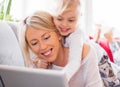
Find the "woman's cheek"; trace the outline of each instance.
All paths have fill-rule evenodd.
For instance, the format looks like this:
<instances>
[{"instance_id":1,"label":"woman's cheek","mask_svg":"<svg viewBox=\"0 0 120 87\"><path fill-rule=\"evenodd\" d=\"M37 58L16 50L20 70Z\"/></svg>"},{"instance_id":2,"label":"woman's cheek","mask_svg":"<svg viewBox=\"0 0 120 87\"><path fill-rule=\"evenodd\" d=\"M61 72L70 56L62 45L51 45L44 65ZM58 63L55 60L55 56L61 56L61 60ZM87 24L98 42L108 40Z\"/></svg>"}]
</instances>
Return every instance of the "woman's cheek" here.
<instances>
[{"instance_id":1,"label":"woman's cheek","mask_svg":"<svg viewBox=\"0 0 120 87\"><path fill-rule=\"evenodd\" d=\"M33 52L37 55L39 55L40 51L38 47L33 47L31 48Z\"/></svg>"}]
</instances>

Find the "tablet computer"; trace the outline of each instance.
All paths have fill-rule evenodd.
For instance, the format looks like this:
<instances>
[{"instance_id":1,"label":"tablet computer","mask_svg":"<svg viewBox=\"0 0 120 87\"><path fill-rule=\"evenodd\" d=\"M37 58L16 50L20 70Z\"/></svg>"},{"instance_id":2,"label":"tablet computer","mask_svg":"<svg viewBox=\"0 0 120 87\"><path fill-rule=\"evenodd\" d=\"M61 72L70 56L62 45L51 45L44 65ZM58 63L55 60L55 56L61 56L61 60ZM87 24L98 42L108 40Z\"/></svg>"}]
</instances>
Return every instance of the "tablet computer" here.
<instances>
[{"instance_id":1,"label":"tablet computer","mask_svg":"<svg viewBox=\"0 0 120 87\"><path fill-rule=\"evenodd\" d=\"M39 69L28 68L22 67L10 66L4 65L0 65L0 87L68 87L67 81L65 75L62 71L53 70Z\"/></svg>"}]
</instances>

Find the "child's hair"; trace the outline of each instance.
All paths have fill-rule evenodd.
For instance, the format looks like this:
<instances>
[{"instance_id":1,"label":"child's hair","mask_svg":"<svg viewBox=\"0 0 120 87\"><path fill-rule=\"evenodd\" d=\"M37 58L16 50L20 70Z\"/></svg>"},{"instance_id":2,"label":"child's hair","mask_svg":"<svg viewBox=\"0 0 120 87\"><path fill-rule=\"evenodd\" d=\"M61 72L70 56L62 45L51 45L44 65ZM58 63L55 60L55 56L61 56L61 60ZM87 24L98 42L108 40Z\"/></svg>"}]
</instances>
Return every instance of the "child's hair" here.
<instances>
[{"instance_id":1,"label":"child's hair","mask_svg":"<svg viewBox=\"0 0 120 87\"><path fill-rule=\"evenodd\" d=\"M31 62L29 51L29 46L26 39L26 34L25 36L28 26L29 28L29 26L34 28L37 29L45 29L57 32L58 34L58 31L55 26L53 22L53 17L51 16L52 15L46 12L40 11L38 11L36 12L32 15L26 18L23 22L23 26L20 30L19 34L19 38L20 44L22 48L25 59L26 66L30 66L28 65L32 63Z\"/></svg>"},{"instance_id":2,"label":"child's hair","mask_svg":"<svg viewBox=\"0 0 120 87\"><path fill-rule=\"evenodd\" d=\"M72 10L76 10L74 9L79 10L81 10L79 8L80 4L80 0L56 0L56 2L58 2L57 6L55 10L55 14L53 14L53 16L57 16L61 14L66 11Z\"/></svg>"},{"instance_id":3,"label":"child's hair","mask_svg":"<svg viewBox=\"0 0 120 87\"><path fill-rule=\"evenodd\" d=\"M80 5L80 1L78 0L68 0L67 4L65 1L66 5L66 8L63 10L66 11L71 10L78 9L78 8Z\"/></svg>"}]
</instances>

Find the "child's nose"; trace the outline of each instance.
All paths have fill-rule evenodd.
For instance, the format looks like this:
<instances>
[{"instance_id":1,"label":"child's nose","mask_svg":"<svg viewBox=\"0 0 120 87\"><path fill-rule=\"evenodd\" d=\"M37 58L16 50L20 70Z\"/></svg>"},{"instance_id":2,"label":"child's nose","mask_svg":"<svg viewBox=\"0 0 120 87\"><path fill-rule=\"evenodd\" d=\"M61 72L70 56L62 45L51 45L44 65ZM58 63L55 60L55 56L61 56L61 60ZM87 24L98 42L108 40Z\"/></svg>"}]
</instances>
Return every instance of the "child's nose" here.
<instances>
[{"instance_id":1,"label":"child's nose","mask_svg":"<svg viewBox=\"0 0 120 87\"><path fill-rule=\"evenodd\" d=\"M62 24L62 26L66 27L68 25L66 21L65 20Z\"/></svg>"}]
</instances>

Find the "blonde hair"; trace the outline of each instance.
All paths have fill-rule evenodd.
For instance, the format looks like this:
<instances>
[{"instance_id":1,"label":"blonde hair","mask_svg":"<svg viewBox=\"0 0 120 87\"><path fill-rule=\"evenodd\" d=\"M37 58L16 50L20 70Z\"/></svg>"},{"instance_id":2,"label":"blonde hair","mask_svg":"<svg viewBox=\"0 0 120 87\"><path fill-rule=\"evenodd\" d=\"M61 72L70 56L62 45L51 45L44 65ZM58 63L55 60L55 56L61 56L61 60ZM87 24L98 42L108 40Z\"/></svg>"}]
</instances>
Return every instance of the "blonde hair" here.
<instances>
[{"instance_id":1,"label":"blonde hair","mask_svg":"<svg viewBox=\"0 0 120 87\"><path fill-rule=\"evenodd\" d=\"M58 31L55 26L53 22L53 18L49 13L41 11L38 11L36 12L32 15L26 18L23 23L23 27L20 29L19 36L19 41L22 48L25 60L26 66L28 67L31 63L30 55L29 50L29 46L26 39L26 34L25 36L28 26L29 28L29 26L34 28L37 29L45 29L57 32L58 34Z\"/></svg>"},{"instance_id":2,"label":"blonde hair","mask_svg":"<svg viewBox=\"0 0 120 87\"><path fill-rule=\"evenodd\" d=\"M74 9L78 10L79 13L80 8L79 10L80 6L80 0L55 0L56 3L57 1L57 7L55 9L55 14L53 14L53 16L57 16L61 14L66 11L72 10L76 10Z\"/></svg>"},{"instance_id":3,"label":"blonde hair","mask_svg":"<svg viewBox=\"0 0 120 87\"><path fill-rule=\"evenodd\" d=\"M68 2L63 2L66 3L66 9L65 7L64 11L69 10L71 10L78 9L78 8L80 5L80 1L78 0L68 0Z\"/></svg>"}]
</instances>

